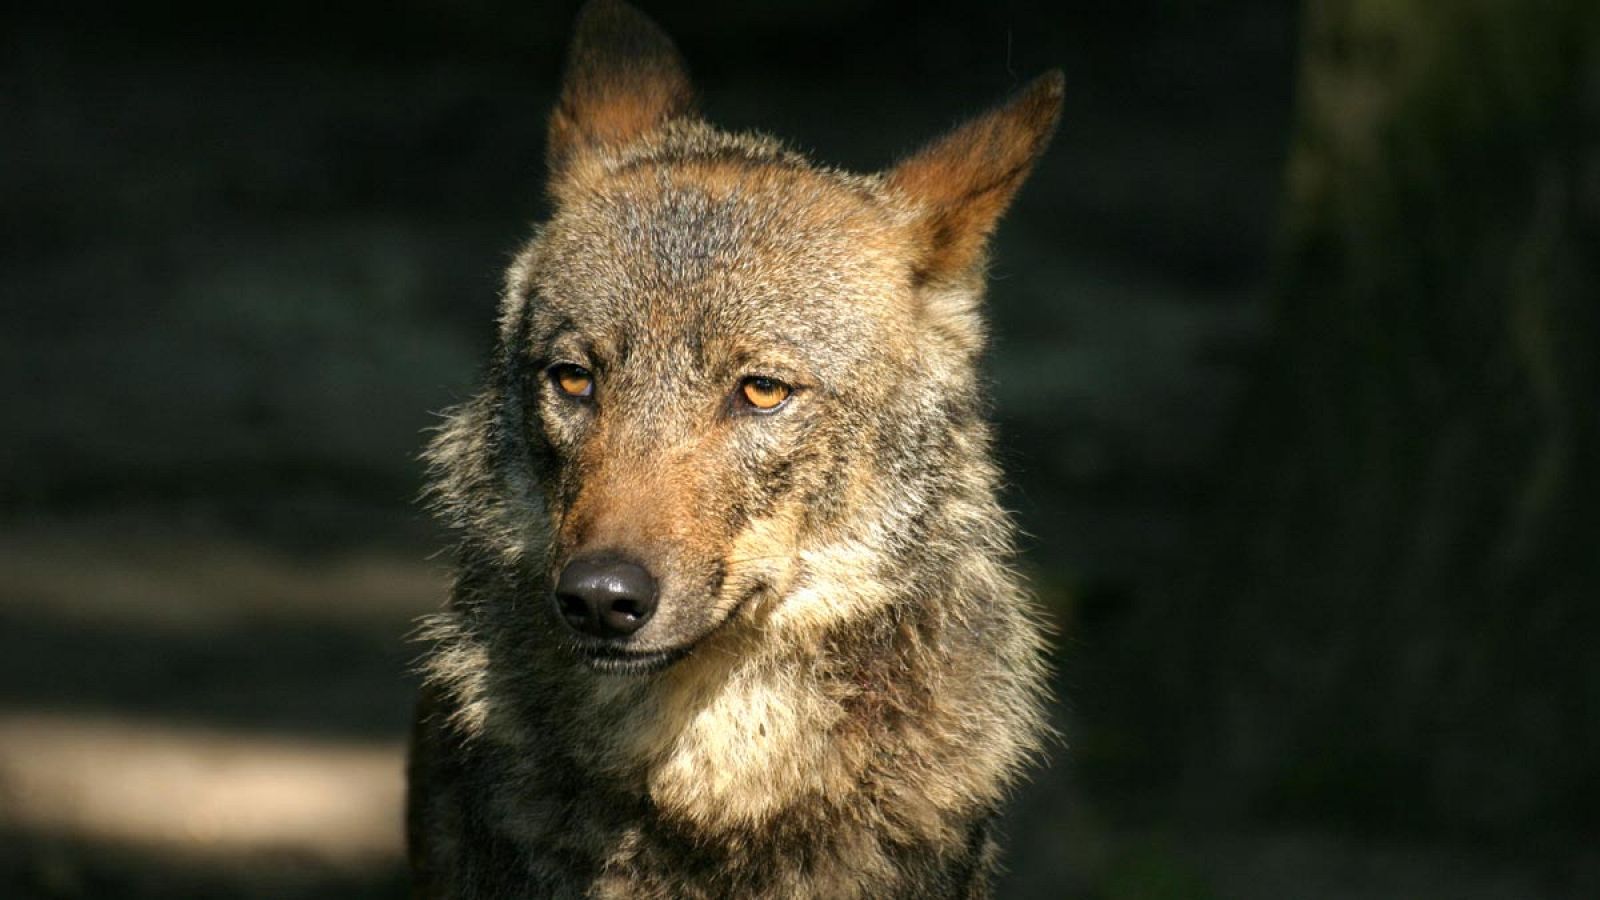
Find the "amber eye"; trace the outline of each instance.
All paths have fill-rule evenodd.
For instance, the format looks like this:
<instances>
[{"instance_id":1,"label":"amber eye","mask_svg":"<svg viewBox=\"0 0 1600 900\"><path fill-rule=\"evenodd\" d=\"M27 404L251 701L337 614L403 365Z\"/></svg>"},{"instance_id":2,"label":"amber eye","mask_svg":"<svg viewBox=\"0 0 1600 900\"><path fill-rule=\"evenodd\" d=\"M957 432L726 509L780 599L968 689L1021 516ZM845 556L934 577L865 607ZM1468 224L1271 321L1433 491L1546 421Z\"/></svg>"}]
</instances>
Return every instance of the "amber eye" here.
<instances>
[{"instance_id":1,"label":"amber eye","mask_svg":"<svg viewBox=\"0 0 1600 900\"><path fill-rule=\"evenodd\" d=\"M552 381L565 395L577 398L586 398L592 395L594 387L594 378L588 370L573 364L558 364L547 370Z\"/></svg>"},{"instance_id":2,"label":"amber eye","mask_svg":"<svg viewBox=\"0 0 1600 900\"><path fill-rule=\"evenodd\" d=\"M771 411L777 409L791 396L793 389L787 384L772 378L754 376L743 379L740 388L742 399L757 411Z\"/></svg>"}]
</instances>

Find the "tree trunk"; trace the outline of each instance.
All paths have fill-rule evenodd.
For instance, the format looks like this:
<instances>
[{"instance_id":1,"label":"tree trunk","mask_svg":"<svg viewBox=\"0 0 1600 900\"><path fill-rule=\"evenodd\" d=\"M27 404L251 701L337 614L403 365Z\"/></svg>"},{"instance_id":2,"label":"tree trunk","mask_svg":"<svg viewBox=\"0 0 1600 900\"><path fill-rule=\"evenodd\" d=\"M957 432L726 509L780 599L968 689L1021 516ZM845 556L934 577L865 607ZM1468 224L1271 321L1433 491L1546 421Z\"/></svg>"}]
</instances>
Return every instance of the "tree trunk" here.
<instances>
[{"instance_id":1,"label":"tree trunk","mask_svg":"<svg viewBox=\"0 0 1600 900\"><path fill-rule=\"evenodd\" d=\"M1233 472L1198 593L1183 604L1177 666L1204 674L1179 686L1192 736L1209 750L1194 779L1262 810L1401 825L1594 827L1600 803L1600 253L1600 3L1584 0L1312 0L1305 11L1299 108L1271 340L1242 413Z\"/></svg>"}]
</instances>

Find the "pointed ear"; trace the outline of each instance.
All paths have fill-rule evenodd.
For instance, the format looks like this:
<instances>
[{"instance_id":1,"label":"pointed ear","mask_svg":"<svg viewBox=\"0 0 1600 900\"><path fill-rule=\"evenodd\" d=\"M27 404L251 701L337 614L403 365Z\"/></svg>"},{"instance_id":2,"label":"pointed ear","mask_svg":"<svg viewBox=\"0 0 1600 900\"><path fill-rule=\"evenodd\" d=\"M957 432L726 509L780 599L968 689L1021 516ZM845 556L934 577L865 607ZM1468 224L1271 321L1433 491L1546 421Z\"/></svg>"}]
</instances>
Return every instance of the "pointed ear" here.
<instances>
[{"instance_id":1,"label":"pointed ear","mask_svg":"<svg viewBox=\"0 0 1600 900\"><path fill-rule=\"evenodd\" d=\"M673 42L655 22L622 0L590 0L579 12L567 60L559 102L549 122L548 161L552 175L559 175L577 155L597 146L625 144L676 118L693 113L694 96L683 62Z\"/></svg>"},{"instance_id":2,"label":"pointed ear","mask_svg":"<svg viewBox=\"0 0 1600 900\"><path fill-rule=\"evenodd\" d=\"M1052 70L1029 83L1007 102L967 122L897 165L887 175L887 184L910 202L913 213L914 240L920 257L916 270L919 282L954 280L973 271L982 263L987 242L999 218L1047 144L1057 122L1061 106L1064 79L1060 70Z\"/></svg>"}]
</instances>

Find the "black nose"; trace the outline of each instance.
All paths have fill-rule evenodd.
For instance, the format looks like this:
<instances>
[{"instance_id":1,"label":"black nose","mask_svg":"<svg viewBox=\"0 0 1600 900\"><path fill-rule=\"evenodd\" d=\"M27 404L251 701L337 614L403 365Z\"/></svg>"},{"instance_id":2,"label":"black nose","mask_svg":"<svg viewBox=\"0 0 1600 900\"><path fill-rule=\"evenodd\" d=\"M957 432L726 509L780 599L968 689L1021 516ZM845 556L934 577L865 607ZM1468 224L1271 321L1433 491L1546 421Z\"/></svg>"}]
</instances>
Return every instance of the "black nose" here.
<instances>
[{"instance_id":1,"label":"black nose","mask_svg":"<svg viewBox=\"0 0 1600 900\"><path fill-rule=\"evenodd\" d=\"M555 590L555 602L560 615L578 633L601 638L619 638L628 636L642 627L654 614L657 604L657 584L649 571L636 563L610 555L577 558L569 562L560 574Z\"/></svg>"}]
</instances>

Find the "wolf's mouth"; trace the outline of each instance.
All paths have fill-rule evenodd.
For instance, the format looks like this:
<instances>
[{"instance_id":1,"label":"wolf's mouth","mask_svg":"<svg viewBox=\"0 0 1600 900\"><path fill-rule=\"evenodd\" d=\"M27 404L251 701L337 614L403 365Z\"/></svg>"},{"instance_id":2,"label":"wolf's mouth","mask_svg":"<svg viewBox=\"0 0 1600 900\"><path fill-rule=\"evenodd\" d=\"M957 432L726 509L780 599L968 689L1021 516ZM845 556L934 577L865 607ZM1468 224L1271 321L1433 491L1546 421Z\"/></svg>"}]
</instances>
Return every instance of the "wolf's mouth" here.
<instances>
[{"instance_id":1,"label":"wolf's mouth","mask_svg":"<svg viewBox=\"0 0 1600 900\"><path fill-rule=\"evenodd\" d=\"M577 654L590 668L598 672L613 674L642 675L662 671L685 656L694 648L692 646L645 652L630 651L609 647L586 647L578 649Z\"/></svg>"}]
</instances>

